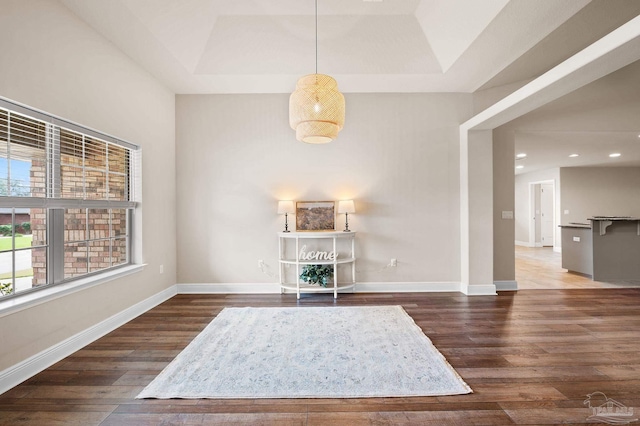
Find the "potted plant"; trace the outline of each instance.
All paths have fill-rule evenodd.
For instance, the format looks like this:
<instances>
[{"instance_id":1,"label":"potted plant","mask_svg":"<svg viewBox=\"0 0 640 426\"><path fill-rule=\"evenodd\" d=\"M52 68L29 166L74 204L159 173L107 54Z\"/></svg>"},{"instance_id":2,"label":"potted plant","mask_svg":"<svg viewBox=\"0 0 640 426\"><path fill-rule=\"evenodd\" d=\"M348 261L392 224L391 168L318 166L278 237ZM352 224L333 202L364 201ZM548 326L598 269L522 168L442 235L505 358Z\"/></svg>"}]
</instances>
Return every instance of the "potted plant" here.
<instances>
[{"instance_id":1,"label":"potted plant","mask_svg":"<svg viewBox=\"0 0 640 426\"><path fill-rule=\"evenodd\" d=\"M3 295L8 295L12 294L12 283L8 281L9 282L0 282L0 295L5 296Z\"/></svg>"},{"instance_id":2,"label":"potted plant","mask_svg":"<svg viewBox=\"0 0 640 426\"><path fill-rule=\"evenodd\" d=\"M331 281L333 274L333 265L305 265L302 270L300 277L301 280L308 283L312 285L320 285L323 287L327 287L327 284Z\"/></svg>"}]
</instances>

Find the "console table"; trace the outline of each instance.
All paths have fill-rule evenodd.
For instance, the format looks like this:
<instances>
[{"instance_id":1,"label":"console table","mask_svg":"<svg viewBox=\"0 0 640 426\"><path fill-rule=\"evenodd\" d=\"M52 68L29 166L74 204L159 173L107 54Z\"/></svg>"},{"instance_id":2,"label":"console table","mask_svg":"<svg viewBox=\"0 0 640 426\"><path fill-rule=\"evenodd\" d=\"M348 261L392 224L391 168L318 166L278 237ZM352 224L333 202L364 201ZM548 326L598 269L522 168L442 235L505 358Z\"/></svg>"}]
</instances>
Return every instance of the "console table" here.
<instances>
[{"instance_id":1,"label":"console table","mask_svg":"<svg viewBox=\"0 0 640 426\"><path fill-rule=\"evenodd\" d=\"M355 284L355 232L331 231L320 231L316 232L279 232L279 281L282 293L286 290L295 290L299 300L301 292L321 292L332 291L337 299L338 290L353 288ZM319 285L311 285L304 282L299 278L304 265L333 265L333 286L323 287ZM319 258L308 260L301 260L301 249L306 248L305 253L335 254L334 259L326 259L327 256L318 256ZM292 277L293 270L295 266L295 277Z\"/></svg>"}]
</instances>

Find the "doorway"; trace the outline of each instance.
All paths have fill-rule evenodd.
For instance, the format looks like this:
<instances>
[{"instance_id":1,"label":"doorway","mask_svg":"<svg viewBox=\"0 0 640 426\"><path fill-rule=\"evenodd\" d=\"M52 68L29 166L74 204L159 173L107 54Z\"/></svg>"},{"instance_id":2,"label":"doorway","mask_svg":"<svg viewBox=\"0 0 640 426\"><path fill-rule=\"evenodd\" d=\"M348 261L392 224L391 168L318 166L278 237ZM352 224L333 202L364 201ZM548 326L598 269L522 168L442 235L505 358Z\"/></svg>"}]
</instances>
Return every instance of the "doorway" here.
<instances>
[{"instance_id":1,"label":"doorway","mask_svg":"<svg viewBox=\"0 0 640 426\"><path fill-rule=\"evenodd\" d=\"M529 247L553 247L555 251L557 234L556 227L556 214L555 183L554 179L549 181L529 182L529 215L530 219L529 226Z\"/></svg>"}]
</instances>

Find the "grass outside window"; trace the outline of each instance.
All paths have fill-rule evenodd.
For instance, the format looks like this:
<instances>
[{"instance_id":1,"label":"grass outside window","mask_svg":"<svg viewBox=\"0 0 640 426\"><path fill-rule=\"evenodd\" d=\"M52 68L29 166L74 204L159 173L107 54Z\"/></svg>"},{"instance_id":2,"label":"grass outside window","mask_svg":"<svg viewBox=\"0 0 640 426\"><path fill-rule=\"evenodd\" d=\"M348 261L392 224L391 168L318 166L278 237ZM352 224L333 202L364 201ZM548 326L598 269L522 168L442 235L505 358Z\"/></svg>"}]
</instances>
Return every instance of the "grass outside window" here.
<instances>
[{"instance_id":1,"label":"grass outside window","mask_svg":"<svg viewBox=\"0 0 640 426\"><path fill-rule=\"evenodd\" d=\"M28 235L16 234L15 237L15 249L30 248L32 245L32 235ZM12 243L10 235L9 237L0 237L0 251L7 251L12 250Z\"/></svg>"}]
</instances>

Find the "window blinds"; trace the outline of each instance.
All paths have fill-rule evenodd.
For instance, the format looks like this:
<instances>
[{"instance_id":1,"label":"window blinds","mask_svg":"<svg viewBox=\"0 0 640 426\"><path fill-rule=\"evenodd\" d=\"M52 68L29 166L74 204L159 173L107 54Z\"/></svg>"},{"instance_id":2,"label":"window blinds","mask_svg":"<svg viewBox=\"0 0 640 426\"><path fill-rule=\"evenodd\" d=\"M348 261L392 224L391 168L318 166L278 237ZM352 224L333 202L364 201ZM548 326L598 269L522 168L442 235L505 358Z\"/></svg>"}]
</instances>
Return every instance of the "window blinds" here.
<instances>
[{"instance_id":1,"label":"window blinds","mask_svg":"<svg viewBox=\"0 0 640 426\"><path fill-rule=\"evenodd\" d=\"M137 204L135 185L139 168L139 148L133 144L76 124L0 98L0 207L61 207L116 208L132 208Z\"/></svg>"}]
</instances>

